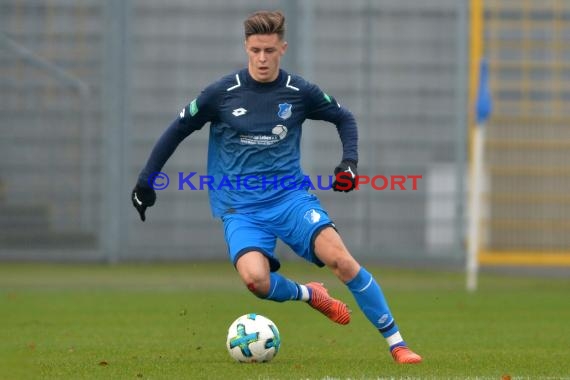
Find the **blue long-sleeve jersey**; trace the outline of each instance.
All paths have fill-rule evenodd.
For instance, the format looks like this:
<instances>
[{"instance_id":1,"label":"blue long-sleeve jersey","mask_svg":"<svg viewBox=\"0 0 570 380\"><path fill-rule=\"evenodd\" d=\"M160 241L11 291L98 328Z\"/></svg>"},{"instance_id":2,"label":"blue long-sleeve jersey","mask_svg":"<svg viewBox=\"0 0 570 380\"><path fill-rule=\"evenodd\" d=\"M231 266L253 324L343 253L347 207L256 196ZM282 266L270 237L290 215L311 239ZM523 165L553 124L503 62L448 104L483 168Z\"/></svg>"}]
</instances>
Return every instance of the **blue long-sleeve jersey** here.
<instances>
[{"instance_id":1,"label":"blue long-sleeve jersey","mask_svg":"<svg viewBox=\"0 0 570 380\"><path fill-rule=\"evenodd\" d=\"M299 77L280 70L277 80L269 83L261 83L254 80L246 68L221 79L205 88L197 98L184 108L159 139L138 179L139 185L148 186L148 176L160 171L181 141L193 132L201 128L210 121L208 160L208 174L213 180L209 193L211 208L214 216L220 216L228 212L245 212L257 210L281 199L293 188L298 190L306 181L300 165L300 144L302 123L307 119L328 121L336 125L343 147L343 160L358 161L357 128L354 116L318 87Z\"/></svg>"}]
</instances>

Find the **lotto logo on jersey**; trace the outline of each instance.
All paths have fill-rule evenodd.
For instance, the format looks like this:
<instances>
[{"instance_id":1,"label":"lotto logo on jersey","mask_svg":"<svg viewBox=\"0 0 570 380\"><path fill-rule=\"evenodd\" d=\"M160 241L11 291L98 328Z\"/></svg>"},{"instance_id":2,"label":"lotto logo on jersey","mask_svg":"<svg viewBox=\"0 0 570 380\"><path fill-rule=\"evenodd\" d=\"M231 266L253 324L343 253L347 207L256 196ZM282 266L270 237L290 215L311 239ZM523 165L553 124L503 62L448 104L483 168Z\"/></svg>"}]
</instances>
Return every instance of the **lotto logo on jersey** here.
<instances>
[{"instance_id":1,"label":"lotto logo on jersey","mask_svg":"<svg viewBox=\"0 0 570 380\"><path fill-rule=\"evenodd\" d=\"M245 108L241 107L236 109L235 108L232 112L232 115L236 117L242 116L246 114L247 112L247 110Z\"/></svg>"}]
</instances>

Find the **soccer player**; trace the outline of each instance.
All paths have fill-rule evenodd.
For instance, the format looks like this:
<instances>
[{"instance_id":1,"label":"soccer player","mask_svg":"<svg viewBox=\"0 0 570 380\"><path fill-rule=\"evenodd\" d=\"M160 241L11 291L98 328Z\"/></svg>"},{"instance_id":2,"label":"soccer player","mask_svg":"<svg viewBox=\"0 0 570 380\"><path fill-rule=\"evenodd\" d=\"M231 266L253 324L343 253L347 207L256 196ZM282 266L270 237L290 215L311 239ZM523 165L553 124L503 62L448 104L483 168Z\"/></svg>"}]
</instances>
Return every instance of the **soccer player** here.
<instances>
[{"instance_id":1,"label":"soccer player","mask_svg":"<svg viewBox=\"0 0 570 380\"><path fill-rule=\"evenodd\" d=\"M156 143L131 195L133 204L144 222L146 209L155 203L156 195L153 186L153 174L159 172L182 140L209 122L208 174L217 186L208 190L213 215L222 219L229 257L247 288L259 298L280 302L295 300L303 301L335 322L344 325L350 322L351 314L346 304L330 296L323 284L316 282L300 284L278 273L280 263L274 252L277 238L288 244L297 255L321 267L326 265L348 287L365 316L387 341L391 353L396 363L420 363L422 358L410 350L403 339L380 287L372 275L354 259L345 246L333 223L315 195L309 192L300 164L301 125L306 119L325 120L335 125L342 143L342 160L334 170L336 178L332 190L348 192L354 188L358 162L356 122L352 114L332 97L299 76L290 74L280 68L280 60L287 50L287 43L284 39L285 19L281 12L258 11L244 21L247 67L224 77L208 86L184 108Z\"/></svg>"}]
</instances>

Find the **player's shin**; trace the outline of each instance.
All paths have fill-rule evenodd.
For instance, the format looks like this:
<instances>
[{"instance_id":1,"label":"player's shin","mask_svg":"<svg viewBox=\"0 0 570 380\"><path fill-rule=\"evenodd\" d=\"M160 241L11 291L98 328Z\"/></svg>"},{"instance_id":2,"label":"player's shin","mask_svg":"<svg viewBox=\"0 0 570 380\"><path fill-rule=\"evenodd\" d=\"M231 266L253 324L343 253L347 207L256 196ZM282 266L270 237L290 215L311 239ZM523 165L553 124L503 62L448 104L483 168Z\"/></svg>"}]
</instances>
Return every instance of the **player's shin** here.
<instances>
[{"instance_id":1,"label":"player's shin","mask_svg":"<svg viewBox=\"0 0 570 380\"><path fill-rule=\"evenodd\" d=\"M405 344L399 332L398 327L393 318L386 300L380 287L374 278L365 268L361 267L356 276L346 284L352 293L360 308L370 322L376 327L386 340L391 348L396 346Z\"/></svg>"},{"instance_id":2,"label":"player's shin","mask_svg":"<svg viewBox=\"0 0 570 380\"><path fill-rule=\"evenodd\" d=\"M278 302L282 302L290 300L307 300L309 296L307 288L303 285L301 285L273 271L270 275L270 287L268 295L264 299L272 300Z\"/></svg>"}]
</instances>

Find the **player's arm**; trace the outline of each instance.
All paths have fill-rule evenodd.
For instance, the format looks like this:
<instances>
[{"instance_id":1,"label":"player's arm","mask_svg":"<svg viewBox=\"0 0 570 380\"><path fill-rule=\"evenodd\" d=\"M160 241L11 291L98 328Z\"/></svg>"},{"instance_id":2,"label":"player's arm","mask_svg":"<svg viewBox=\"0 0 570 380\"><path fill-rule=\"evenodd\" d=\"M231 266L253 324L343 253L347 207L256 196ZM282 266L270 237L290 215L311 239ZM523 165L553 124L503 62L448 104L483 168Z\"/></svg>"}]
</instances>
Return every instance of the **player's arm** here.
<instances>
[{"instance_id":1,"label":"player's arm","mask_svg":"<svg viewBox=\"0 0 570 380\"><path fill-rule=\"evenodd\" d=\"M156 195L153 185L154 177L163 167L181 142L193 132L200 129L206 122L211 121L215 118L215 92L211 89L206 89L198 97L185 107L181 111L178 116L163 133L153 148L145 166L140 173L136 184L131 194L131 198L133 205L137 210L142 221L146 220L145 213L146 209L154 204L156 200Z\"/></svg>"},{"instance_id":2,"label":"player's arm","mask_svg":"<svg viewBox=\"0 0 570 380\"><path fill-rule=\"evenodd\" d=\"M339 191L348 192L354 189L357 174L358 154L358 133L356 120L351 112L347 109L341 106L333 97L328 95L315 85L310 85L307 93L308 97L307 102L308 108L307 119L322 120L330 122L336 126L342 145L343 152L340 164L334 169L335 179L333 186L333 191Z\"/></svg>"}]
</instances>

